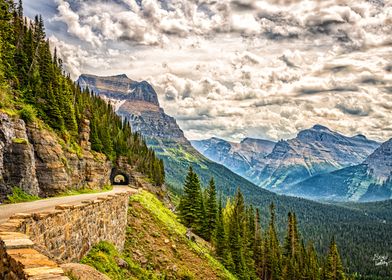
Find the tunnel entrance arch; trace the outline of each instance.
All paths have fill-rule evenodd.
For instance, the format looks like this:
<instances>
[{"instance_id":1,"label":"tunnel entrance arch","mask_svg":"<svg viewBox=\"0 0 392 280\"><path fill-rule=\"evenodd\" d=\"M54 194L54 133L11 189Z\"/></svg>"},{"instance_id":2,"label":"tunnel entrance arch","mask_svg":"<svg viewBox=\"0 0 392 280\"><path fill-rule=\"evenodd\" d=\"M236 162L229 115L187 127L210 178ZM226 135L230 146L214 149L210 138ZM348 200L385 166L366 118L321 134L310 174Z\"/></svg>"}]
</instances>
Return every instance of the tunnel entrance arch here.
<instances>
[{"instance_id":1,"label":"tunnel entrance arch","mask_svg":"<svg viewBox=\"0 0 392 280\"><path fill-rule=\"evenodd\" d=\"M113 168L111 173L110 180L111 184L114 185L129 185L130 183L130 177L127 173L117 169L118 168Z\"/></svg>"}]
</instances>

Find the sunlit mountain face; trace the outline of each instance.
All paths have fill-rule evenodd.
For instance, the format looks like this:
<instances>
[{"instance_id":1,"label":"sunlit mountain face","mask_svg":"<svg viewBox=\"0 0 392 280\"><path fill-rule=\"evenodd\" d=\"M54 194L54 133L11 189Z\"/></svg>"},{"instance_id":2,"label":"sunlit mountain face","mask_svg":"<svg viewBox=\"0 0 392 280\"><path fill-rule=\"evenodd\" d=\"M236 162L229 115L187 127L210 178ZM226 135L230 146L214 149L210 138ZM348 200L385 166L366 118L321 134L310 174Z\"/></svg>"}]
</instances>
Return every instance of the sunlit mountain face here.
<instances>
[{"instance_id":1,"label":"sunlit mountain face","mask_svg":"<svg viewBox=\"0 0 392 280\"><path fill-rule=\"evenodd\" d=\"M256 1L248 0L190 1L174 0L170 1L142 0L85 1L77 0L25 1L25 12L30 18L40 12L46 21L46 29L51 41L64 61L64 67L74 79L83 72L106 76L125 72L132 80L146 80L153 85L166 112L175 117L189 139L200 139L215 136L234 141L249 137L276 140L295 137L299 130L321 124L346 135L364 134L370 139L384 142L392 136L392 1L383 0L323 1Z\"/></svg>"}]
</instances>

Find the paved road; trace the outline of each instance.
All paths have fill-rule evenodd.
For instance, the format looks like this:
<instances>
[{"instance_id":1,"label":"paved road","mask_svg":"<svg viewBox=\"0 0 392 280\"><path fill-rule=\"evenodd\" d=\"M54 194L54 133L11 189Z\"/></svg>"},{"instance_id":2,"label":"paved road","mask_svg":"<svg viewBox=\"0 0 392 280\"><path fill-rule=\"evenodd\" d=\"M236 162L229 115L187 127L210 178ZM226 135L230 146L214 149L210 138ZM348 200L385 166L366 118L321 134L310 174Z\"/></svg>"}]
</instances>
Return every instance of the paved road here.
<instances>
[{"instance_id":1,"label":"paved road","mask_svg":"<svg viewBox=\"0 0 392 280\"><path fill-rule=\"evenodd\" d=\"M126 186L114 186L113 190L101 193L85 194L69 196L61 197L57 197L34 201L30 202L11 204L0 205L0 224L1 224L7 221L9 217L16 213L33 213L42 212L55 209L55 206L63 204L67 204L72 205L77 204L84 200L91 200L95 199L99 197L106 196L112 194L127 192L137 192L137 190L130 188Z\"/></svg>"}]
</instances>

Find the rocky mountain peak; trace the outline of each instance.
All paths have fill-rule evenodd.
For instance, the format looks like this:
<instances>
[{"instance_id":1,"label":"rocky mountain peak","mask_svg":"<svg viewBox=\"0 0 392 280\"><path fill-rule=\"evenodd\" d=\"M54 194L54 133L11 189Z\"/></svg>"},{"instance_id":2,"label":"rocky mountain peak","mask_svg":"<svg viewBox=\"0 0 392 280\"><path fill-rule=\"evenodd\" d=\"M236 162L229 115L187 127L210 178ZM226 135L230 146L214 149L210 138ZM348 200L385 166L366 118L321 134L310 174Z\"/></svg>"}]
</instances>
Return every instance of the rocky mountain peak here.
<instances>
[{"instance_id":1,"label":"rocky mountain peak","mask_svg":"<svg viewBox=\"0 0 392 280\"><path fill-rule=\"evenodd\" d=\"M84 74L79 77L78 81L81 87L88 87L98 95L112 104L117 114L124 118L127 118L130 122L132 130L140 132L144 137L152 139L161 139L180 142L190 145L183 132L177 124L175 119L167 115L159 105L158 96L153 87L145 80L138 82L130 79L124 74L104 77Z\"/></svg>"},{"instance_id":2,"label":"rocky mountain peak","mask_svg":"<svg viewBox=\"0 0 392 280\"><path fill-rule=\"evenodd\" d=\"M127 75L123 74L118 75L101 77L99 76L83 74L79 77L78 82L81 87L88 87L97 94L104 96L110 99L122 100L137 101L145 102L155 106L159 107L159 103L157 94L151 85L146 81L138 82L128 78Z\"/></svg>"}]
</instances>

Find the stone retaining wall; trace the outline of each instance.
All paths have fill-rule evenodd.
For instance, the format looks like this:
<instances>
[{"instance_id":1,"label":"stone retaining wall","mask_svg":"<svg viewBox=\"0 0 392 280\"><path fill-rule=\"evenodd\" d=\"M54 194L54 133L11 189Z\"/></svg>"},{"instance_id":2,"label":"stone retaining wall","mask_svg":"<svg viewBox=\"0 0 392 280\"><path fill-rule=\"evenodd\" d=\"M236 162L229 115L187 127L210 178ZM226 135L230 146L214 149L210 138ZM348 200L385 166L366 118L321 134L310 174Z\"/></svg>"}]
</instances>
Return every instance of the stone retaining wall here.
<instances>
[{"instance_id":1,"label":"stone retaining wall","mask_svg":"<svg viewBox=\"0 0 392 280\"><path fill-rule=\"evenodd\" d=\"M0 279L27 279L31 280L48 279L69 279L63 275L62 269L58 267L58 263L77 262L89 251L91 247L101 241L108 241L112 243L121 251L124 247L127 222L128 200L131 193L121 193L83 202L77 205L59 205L52 211L28 214L17 214L10 218L8 222L0 225Z\"/></svg>"}]
</instances>

